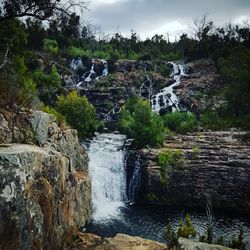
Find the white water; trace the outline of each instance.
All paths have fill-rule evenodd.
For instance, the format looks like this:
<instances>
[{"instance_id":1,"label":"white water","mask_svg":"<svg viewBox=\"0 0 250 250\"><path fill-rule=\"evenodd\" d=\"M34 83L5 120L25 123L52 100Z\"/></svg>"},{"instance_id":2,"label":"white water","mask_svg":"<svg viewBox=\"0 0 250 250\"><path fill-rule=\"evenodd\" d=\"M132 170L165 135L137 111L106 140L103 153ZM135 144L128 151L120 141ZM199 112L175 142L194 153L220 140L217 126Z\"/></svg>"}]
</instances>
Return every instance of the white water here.
<instances>
[{"instance_id":1,"label":"white water","mask_svg":"<svg viewBox=\"0 0 250 250\"><path fill-rule=\"evenodd\" d=\"M126 197L126 172L124 159L125 155L125 150L121 148L124 145L126 138L124 135L118 134L97 134L95 138L92 140L88 150L88 154L90 159L89 166L89 173L91 177L92 181L92 190L93 214L93 220L96 221L103 220L107 220L112 217L115 217L119 215L119 208L125 205Z\"/></svg>"},{"instance_id":2,"label":"white water","mask_svg":"<svg viewBox=\"0 0 250 250\"><path fill-rule=\"evenodd\" d=\"M173 70L170 76L174 78L174 83L169 86L162 89L159 94L154 95L151 99L152 110L155 112L159 113L160 109L171 107L171 110L174 112L178 110L179 110L179 102L177 97L175 93L174 92L174 87L179 85L181 82L181 78L182 76L186 76L185 69L184 65L173 63L172 61Z\"/></svg>"},{"instance_id":3,"label":"white water","mask_svg":"<svg viewBox=\"0 0 250 250\"><path fill-rule=\"evenodd\" d=\"M71 82L73 85L77 85L75 86L80 89L83 86L89 86L92 81L99 80L100 77L104 77L108 76L109 72L108 71L108 64L106 60L102 59L92 59L92 64L90 70L86 72L80 77L82 79L76 83L78 84L73 83L75 82ZM77 69L81 69L85 66L80 58L76 58L71 60L70 67L73 71L76 71ZM97 72L95 72L95 65L96 63L100 63L103 64L103 70L101 75L97 75Z\"/></svg>"}]
</instances>

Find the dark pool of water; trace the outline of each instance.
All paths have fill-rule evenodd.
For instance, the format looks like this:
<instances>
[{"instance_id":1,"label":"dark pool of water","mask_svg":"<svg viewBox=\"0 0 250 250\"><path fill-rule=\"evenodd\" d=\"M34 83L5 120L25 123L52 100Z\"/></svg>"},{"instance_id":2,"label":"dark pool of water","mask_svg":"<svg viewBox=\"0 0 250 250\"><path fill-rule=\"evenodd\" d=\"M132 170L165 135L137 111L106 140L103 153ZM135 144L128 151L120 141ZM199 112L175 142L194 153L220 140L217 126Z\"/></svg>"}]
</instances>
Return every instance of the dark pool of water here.
<instances>
[{"instance_id":1,"label":"dark pool of water","mask_svg":"<svg viewBox=\"0 0 250 250\"><path fill-rule=\"evenodd\" d=\"M184 210L164 207L152 206L136 206L134 205L130 206L126 205L119 209L119 215L115 217L111 217L92 222L87 228L87 231L93 233L100 235L100 236L111 237L118 233L122 233L154 240L162 242L166 242L165 233L165 226L170 222L174 227L178 226L180 220L184 218L186 213L190 214L193 223L197 231L197 238L206 232L207 224L207 218L205 212L190 210ZM247 245L246 249L250 249L250 219L246 216L240 216L237 214L228 214L220 212L214 212L213 221L214 239L218 238L222 236L227 242L234 236L238 236L240 228L242 227L244 231L244 238Z\"/></svg>"}]
</instances>

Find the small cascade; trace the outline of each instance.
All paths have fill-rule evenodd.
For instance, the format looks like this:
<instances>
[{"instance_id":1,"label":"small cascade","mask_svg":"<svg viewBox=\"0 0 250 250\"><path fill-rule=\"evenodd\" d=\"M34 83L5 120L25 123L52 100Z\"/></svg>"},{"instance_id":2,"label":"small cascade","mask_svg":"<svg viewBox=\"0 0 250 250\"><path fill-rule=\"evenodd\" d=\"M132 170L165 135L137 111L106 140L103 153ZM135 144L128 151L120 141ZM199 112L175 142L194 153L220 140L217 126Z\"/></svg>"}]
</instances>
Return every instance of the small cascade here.
<instances>
[{"instance_id":1,"label":"small cascade","mask_svg":"<svg viewBox=\"0 0 250 250\"><path fill-rule=\"evenodd\" d=\"M107 218L118 216L119 212L119 208L124 205L127 199L126 194L126 179L125 156L125 149L122 149L126 139L125 135L117 134L97 134L95 138L91 142L88 149L88 153L90 161L89 164L89 173L91 177L92 181L92 194L93 208L94 210L93 215L93 219L96 220L109 219Z\"/></svg>"},{"instance_id":2,"label":"small cascade","mask_svg":"<svg viewBox=\"0 0 250 250\"><path fill-rule=\"evenodd\" d=\"M81 70L85 72L83 74L79 76L79 81L75 84L74 85L79 89L81 89L83 87L88 87L92 85L91 83L95 81L100 79L100 77L104 77L108 76L109 72L108 71L108 63L106 60L102 59L92 59L90 69L86 71L86 68L89 68L89 64L88 66L84 65L83 61L79 58L76 58L71 60L70 67L73 71Z\"/></svg>"},{"instance_id":3,"label":"small cascade","mask_svg":"<svg viewBox=\"0 0 250 250\"><path fill-rule=\"evenodd\" d=\"M141 180L141 170L140 157L140 153L138 153L136 161L135 160L135 165L132 176L129 182L128 189L128 198L130 203L134 203L136 200L140 186Z\"/></svg>"},{"instance_id":4,"label":"small cascade","mask_svg":"<svg viewBox=\"0 0 250 250\"><path fill-rule=\"evenodd\" d=\"M94 68L95 64L95 62L96 61L92 60L92 64L89 74L88 73L86 78L85 75L82 77L84 82L85 82L89 83L92 79L94 75L96 75Z\"/></svg>"},{"instance_id":5,"label":"small cascade","mask_svg":"<svg viewBox=\"0 0 250 250\"><path fill-rule=\"evenodd\" d=\"M78 69L83 67L83 63L81 59L82 58L76 58L72 59L72 60L70 64L70 68L75 71Z\"/></svg>"},{"instance_id":6,"label":"small cascade","mask_svg":"<svg viewBox=\"0 0 250 250\"><path fill-rule=\"evenodd\" d=\"M149 76L147 73L147 68L149 64L149 63L147 60L144 64L144 70L145 76L144 80L139 89L139 96L142 96L149 99L150 100L152 93L153 85L153 81Z\"/></svg>"},{"instance_id":7,"label":"small cascade","mask_svg":"<svg viewBox=\"0 0 250 250\"><path fill-rule=\"evenodd\" d=\"M162 110L170 112L174 112L180 110L179 106L179 102L177 97L175 93L174 92L174 88L180 84L182 75L183 76L187 76L185 66L171 62L171 64L173 68L172 72L170 76L174 78L173 79L174 83L169 86L162 89L159 94L154 95L151 99L152 110L155 112L160 113Z\"/></svg>"}]
</instances>

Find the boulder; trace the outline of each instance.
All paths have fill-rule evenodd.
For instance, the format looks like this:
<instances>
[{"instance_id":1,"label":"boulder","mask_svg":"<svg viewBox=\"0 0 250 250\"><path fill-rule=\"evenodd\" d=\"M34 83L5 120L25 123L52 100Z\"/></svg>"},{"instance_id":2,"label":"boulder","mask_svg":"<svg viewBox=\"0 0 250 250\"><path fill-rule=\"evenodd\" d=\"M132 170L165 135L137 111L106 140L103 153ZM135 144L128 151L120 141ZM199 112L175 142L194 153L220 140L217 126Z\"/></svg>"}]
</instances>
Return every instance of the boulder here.
<instances>
[{"instance_id":1,"label":"boulder","mask_svg":"<svg viewBox=\"0 0 250 250\"><path fill-rule=\"evenodd\" d=\"M211 244L203 243L199 242L195 242L189 239L180 237L178 240L179 248L181 250L231 250L233 249L224 246Z\"/></svg>"},{"instance_id":2,"label":"boulder","mask_svg":"<svg viewBox=\"0 0 250 250\"><path fill-rule=\"evenodd\" d=\"M48 249L51 247L60 247L64 234L71 229L84 226L90 221L92 212L91 205L91 188L90 179L85 171L75 171L71 169L69 158L57 151L47 148L43 148L32 145L22 144L12 144L8 147L0 147L0 216L1 220L0 233L0 249L41 249L39 248Z\"/></svg>"}]
</instances>

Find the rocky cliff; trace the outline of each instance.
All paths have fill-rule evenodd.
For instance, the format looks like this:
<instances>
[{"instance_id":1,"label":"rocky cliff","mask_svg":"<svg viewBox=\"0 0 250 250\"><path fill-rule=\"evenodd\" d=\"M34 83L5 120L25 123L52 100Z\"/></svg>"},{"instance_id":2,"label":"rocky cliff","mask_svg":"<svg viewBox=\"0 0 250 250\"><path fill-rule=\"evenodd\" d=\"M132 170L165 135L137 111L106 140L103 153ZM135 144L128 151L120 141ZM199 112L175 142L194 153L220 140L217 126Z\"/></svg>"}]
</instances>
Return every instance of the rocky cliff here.
<instances>
[{"instance_id":1,"label":"rocky cliff","mask_svg":"<svg viewBox=\"0 0 250 250\"><path fill-rule=\"evenodd\" d=\"M91 185L87 170L88 158L86 153L78 141L77 132L71 129L62 129L57 124L54 117L40 111L33 112L28 110L22 109L15 118L15 122L13 127L13 115L9 112L3 111L0 115L0 164L0 249L49 249L62 248L62 242L66 238L80 227L85 226L90 221L92 213L91 198Z\"/></svg>"},{"instance_id":2,"label":"rocky cliff","mask_svg":"<svg viewBox=\"0 0 250 250\"><path fill-rule=\"evenodd\" d=\"M210 196L212 200L214 208L228 209L236 211L250 212L250 193L249 189L250 169L250 145L243 139L247 137L247 132L229 132L205 132L174 136L166 140L162 149L146 149L141 152L142 175L143 179L139 197L141 202L146 202L186 207L200 207L204 208L206 203L206 197ZM178 152L178 159L174 162L167 164L163 172L163 167L159 166L158 159L160 153L166 151L170 155L174 152Z\"/></svg>"}]
</instances>

